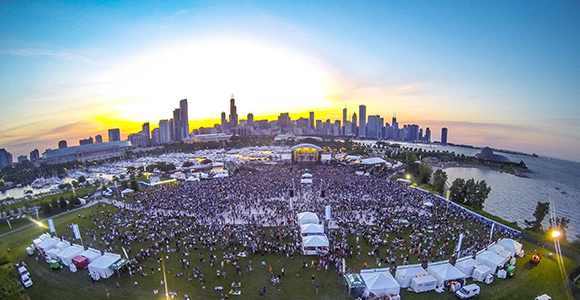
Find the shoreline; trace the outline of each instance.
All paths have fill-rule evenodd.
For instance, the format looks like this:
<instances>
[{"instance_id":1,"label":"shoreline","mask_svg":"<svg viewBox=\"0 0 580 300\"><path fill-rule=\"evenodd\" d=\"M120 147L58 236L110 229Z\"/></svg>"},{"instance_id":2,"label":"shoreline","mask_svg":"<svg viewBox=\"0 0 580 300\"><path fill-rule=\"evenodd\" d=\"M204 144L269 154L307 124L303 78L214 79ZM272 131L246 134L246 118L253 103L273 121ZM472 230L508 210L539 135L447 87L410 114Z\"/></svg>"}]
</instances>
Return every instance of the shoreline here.
<instances>
[{"instance_id":1,"label":"shoreline","mask_svg":"<svg viewBox=\"0 0 580 300\"><path fill-rule=\"evenodd\" d=\"M514 168L514 173L508 171L491 166L476 164L460 163L456 162L444 163L438 162L440 163L429 164L435 169L442 169L444 170L448 168L475 168L487 170L491 170L512 175L523 178L531 178L528 176L524 173L533 173L533 171L528 169L524 171Z\"/></svg>"}]
</instances>

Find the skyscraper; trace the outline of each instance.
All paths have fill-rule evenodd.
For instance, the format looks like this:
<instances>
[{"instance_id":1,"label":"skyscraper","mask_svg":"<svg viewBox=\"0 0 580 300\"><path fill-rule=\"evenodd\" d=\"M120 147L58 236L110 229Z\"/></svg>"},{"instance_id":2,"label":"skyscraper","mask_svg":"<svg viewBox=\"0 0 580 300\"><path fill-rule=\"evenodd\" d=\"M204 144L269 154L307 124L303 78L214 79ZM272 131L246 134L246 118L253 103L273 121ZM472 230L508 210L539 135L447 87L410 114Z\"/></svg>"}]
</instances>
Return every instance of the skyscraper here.
<instances>
[{"instance_id":1,"label":"skyscraper","mask_svg":"<svg viewBox=\"0 0 580 300\"><path fill-rule=\"evenodd\" d=\"M309 125L310 129L314 130L315 128L314 112L310 112L309 115Z\"/></svg>"},{"instance_id":2,"label":"skyscraper","mask_svg":"<svg viewBox=\"0 0 580 300\"><path fill-rule=\"evenodd\" d=\"M147 141L147 145L150 145L151 136L150 131L150 124L147 122L142 124L142 133L145 137Z\"/></svg>"},{"instance_id":3,"label":"skyscraper","mask_svg":"<svg viewBox=\"0 0 580 300\"><path fill-rule=\"evenodd\" d=\"M3 167L11 166L13 165L13 161L12 154L8 152L3 148L1 149L0 150L0 169L5 168Z\"/></svg>"},{"instance_id":4,"label":"skyscraper","mask_svg":"<svg viewBox=\"0 0 580 300\"><path fill-rule=\"evenodd\" d=\"M120 133L120 129L118 128L114 128L116 129L110 129L108 130L108 134L109 142L111 142L120 141L121 139ZM59 143L59 147L60 149L60 145Z\"/></svg>"},{"instance_id":5,"label":"skyscraper","mask_svg":"<svg viewBox=\"0 0 580 300\"><path fill-rule=\"evenodd\" d=\"M429 127L427 127L425 131L424 141L425 140L427 142L431 142L431 131Z\"/></svg>"},{"instance_id":6,"label":"skyscraper","mask_svg":"<svg viewBox=\"0 0 580 300\"><path fill-rule=\"evenodd\" d=\"M247 123L246 123L248 127L253 127L254 118L253 113L248 113L247 118Z\"/></svg>"},{"instance_id":7,"label":"skyscraper","mask_svg":"<svg viewBox=\"0 0 580 300\"><path fill-rule=\"evenodd\" d=\"M398 135L399 129L399 124L398 124L396 116L394 115L392 119L391 126L391 137L396 140L400 137Z\"/></svg>"},{"instance_id":8,"label":"skyscraper","mask_svg":"<svg viewBox=\"0 0 580 300\"><path fill-rule=\"evenodd\" d=\"M180 141L182 140L181 135L181 116L180 109L175 109L173 112L173 140L176 141Z\"/></svg>"},{"instance_id":9,"label":"skyscraper","mask_svg":"<svg viewBox=\"0 0 580 300\"><path fill-rule=\"evenodd\" d=\"M61 149L67 148L67 142L66 140L62 140L58 142L58 148Z\"/></svg>"},{"instance_id":10,"label":"skyscraper","mask_svg":"<svg viewBox=\"0 0 580 300\"><path fill-rule=\"evenodd\" d=\"M357 136L357 115L355 111L352 116L351 123L352 128L351 130L353 135Z\"/></svg>"},{"instance_id":11,"label":"skyscraper","mask_svg":"<svg viewBox=\"0 0 580 300\"><path fill-rule=\"evenodd\" d=\"M358 136L362 137L366 137L366 106L364 105L360 105L359 108L359 129Z\"/></svg>"},{"instance_id":12,"label":"skyscraper","mask_svg":"<svg viewBox=\"0 0 580 300\"><path fill-rule=\"evenodd\" d=\"M39 150L38 149L34 149L34 150L30 152L30 161L33 162L39 159L40 158L39 154Z\"/></svg>"},{"instance_id":13,"label":"skyscraper","mask_svg":"<svg viewBox=\"0 0 580 300\"><path fill-rule=\"evenodd\" d=\"M347 109L346 106L343 110L342 123L342 135L346 135L346 131L345 127L347 123Z\"/></svg>"},{"instance_id":14,"label":"skyscraper","mask_svg":"<svg viewBox=\"0 0 580 300\"><path fill-rule=\"evenodd\" d=\"M441 144L446 145L447 143L448 129L445 127L443 127L441 133Z\"/></svg>"},{"instance_id":15,"label":"skyscraper","mask_svg":"<svg viewBox=\"0 0 580 300\"><path fill-rule=\"evenodd\" d=\"M289 113L281 113L278 119L277 124L281 129L283 133L288 128L290 124L290 120Z\"/></svg>"},{"instance_id":16,"label":"skyscraper","mask_svg":"<svg viewBox=\"0 0 580 300\"><path fill-rule=\"evenodd\" d=\"M180 102L181 124L181 128L182 134L181 132L182 138L180 139L188 138L189 136L189 131L188 110L188 106L187 99L182 99Z\"/></svg>"},{"instance_id":17,"label":"skyscraper","mask_svg":"<svg viewBox=\"0 0 580 300\"><path fill-rule=\"evenodd\" d=\"M171 142L171 130L170 125L168 120L160 120L159 123L159 139L157 142L161 144L167 143Z\"/></svg>"},{"instance_id":18,"label":"skyscraper","mask_svg":"<svg viewBox=\"0 0 580 300\"><path fill-rule=\"evenodd\" d=\"M228 128L227 120L226 115L226 114L227 113L223 112L221 114L221 124L222 130L226 130L224 129Z\"/></svg>"},{"instance_id":19,"label":"skyscraper","mask_svg":"<svg viewBox=\"0 0 580 300\"><path fill-rule=\"evenodd\" d=\"M95 143L102 143L102 135L99 134L95 136Z\"/></svg>"},{"instance_id":20,"label":"skyscraper","mask_svg":"<svg viewBox=\"0 0 580 300\"><path fill-rule=\"evenodd\" d=\"M229 118L231 127L234 127L238 125L238 120L237 109L235 105L235 101L233 93L230 100L230 114Z\"/></svg>"}]
</instances>

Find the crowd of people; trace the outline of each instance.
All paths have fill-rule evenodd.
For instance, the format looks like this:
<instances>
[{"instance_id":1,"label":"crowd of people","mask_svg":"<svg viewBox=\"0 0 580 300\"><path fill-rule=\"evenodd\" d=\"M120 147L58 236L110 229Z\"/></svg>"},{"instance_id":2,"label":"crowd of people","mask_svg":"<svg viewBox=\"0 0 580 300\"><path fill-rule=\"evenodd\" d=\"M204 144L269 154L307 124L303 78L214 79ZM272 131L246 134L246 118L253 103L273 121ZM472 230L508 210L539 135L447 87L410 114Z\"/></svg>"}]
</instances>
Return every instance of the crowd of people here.
<instances>
[{"instance_id":1,"label":"crowd of people","mask_svg":"<svg viewBox=\"0 0 580 300\"><path fill-rule=\"evenodd\" d=\"M343 273L342 263L356 257L366 257L377 266L384 264L394 267L415 262L425 263L462 256L471 255L487 246L491 241L489 235L490 227L487 221L402 183L379 177L355 175L351 168L343 166L309 166L307 171L313 175L313 184L300 184L300 176L305 170L298 166L257 164L228 178L188 182L140 190L122 202L117 202L118 212L99 211L83 217L91 219L93 226L81 229L89 247L116 253L126 252L131 260L127 270L130 275L145 277L162 271L163 260L179 260L182 269L172 274L190 282L198 282L202 291L216 288L206 286L207 266L225 283L227 279L224 265L233 267L237 275L253 271L255 267L247 257L251 254L262 258L261 268L268 268L266 261L274 254L286 256L291 264L299 264L300 259L292 260L300 251L301 233L295 219L297 212L313 211L323 220L325 204L331 206L333 219L339 229L327 232L330 242L329 250L303 263L304 268ZM269 267L271 285L276 286L283 280L284 269L278 272ZM493 237L515 237L515 232L497 226ZM464 233L461 253L454 252L460 233ZM363 242L372 250L361 254ZM364 266L347 266L356 269L370 267L365 262ZM267 293L265 286L259 294Z\"/></svg>"}]
</instances>

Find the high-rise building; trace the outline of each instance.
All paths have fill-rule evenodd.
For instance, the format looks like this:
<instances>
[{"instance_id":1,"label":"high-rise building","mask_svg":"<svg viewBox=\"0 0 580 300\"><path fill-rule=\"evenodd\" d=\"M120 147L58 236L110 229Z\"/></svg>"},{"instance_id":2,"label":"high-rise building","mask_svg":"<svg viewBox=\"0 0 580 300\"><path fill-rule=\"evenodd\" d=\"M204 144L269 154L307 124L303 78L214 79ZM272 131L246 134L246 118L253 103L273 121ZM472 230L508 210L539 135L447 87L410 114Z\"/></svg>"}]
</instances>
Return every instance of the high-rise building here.
<instances>
[{"instance_id":1,"label":"high-rise building","mask_svg":"<svg viewBox=\"0 0 580 300\"><path fill-rule=\"evenodd\" d=\"M19 155L17 159L18 163L23 163L28 162L28 159L26 155Z\"/></svg>"},{"instance_id":2,"label":"high-rise building","mask_svg":"<svg viewBox=\"0 0 580 300\"><path fill-rule=\"evenodd\" d=\"M299 128L309 128L309 119L304 118L300 117L296 122L296 126Z\"/></svg>"},{"instance_id":3,"label":"high-rise building","mask_svg":"<svg viewBox=\"0 0 580 300\"><path fill-rule=\"evenodd\" d=\"M168 120L160 120L159 123L159 140L156 142L159 144L171 143L171 130L170 125Z\"/></svg>"},{"instance_id":4,"label":"high-rise building","mask_svg":"<svg viewBox=\"0 0 580 300\"><path fill-rule=\"evenodd\" d=\"M357 116L356 112L354 112L351 119L351 123L352 129L351 128L352 134L356 136L358 131L357 128Z\"/></svg>"},{"instance_id":5,"label":"high-rise building","mask_svg":"<svg viewBox=\"0 0 580 300\"><path fill-rule=\"evenodd\" d=\"M309 125L310 129L314 130L315 129L315 125L314 112L309 112Z\"/></svg>"},{"instance_id":6,"label":"high-rise building","mask_svg":"<svg viewBox=\"0 0 580 300\"><path fill-rule=\"evenodd\" d=\"M161 131L159 127L154 129L151 132L151 136L150 145L156 145L161 144Z\"/></svg>"},{"instance_id":7,"label":"high-rise building","mask_svg":"<svg viewBox=\"0 0 580 300\"><path fill-rule=\"evenodd\" d=\"M181 124L182 135L182 139L184 138L188 138L190 133L189 130L188 108L188 106L187 99L182 99L180 102L180 108L181 118L182 126Z\"/></svg>"},{"instance_id":8,"label":"high-rise building","mask_svg":"<svg viewBox=\"0 0 580 300\"><path fill-rule=\"evenodd\" d=\"M359 108L359 129L358 136L362 137L366 137L366 106L364 105L360 105Z\"/></svg>"},{"instance_id":9,"label":"high-rise building","mask_svg":"<svg viewBox=\"0 0 580 300\"><path fill-rule=\"evenodd\" d=\"M180 136L181 132L180 128L181 122L181 116L180 109L175 109L173 112L173 140L176 141L180 141L182 140Z\"/></svg>"},{"instance_id":10,"label":"high-rise building","mask_svg":"<svg viewBox=\"0 0 580 300\"><path fill-rule=\"evenodd\" d=\"M254 124L254 118L253 113L248 113L247 117L247 121L246 125L249 127L253 127L254 126L253 122Z\"/></svg>"},{"instance_id":11,"label":"high-rise building","mask_svg":"<svg viewBox=\"0 0 580 300\"><path fill-rule=\"evenodd\" d=\"M427 127L425 131L424 141L428 142L429 144L431 141L431 131L429 127Z\"/></svg>"},{"instance_id":12,"label":"high-rise building","mask_svg":"<svg viewBox=\"0 0 580 300\"><path fill-rule=\"evenodd\" d=\"M58 142L58 148L61 149L67 148L67 142L66 140L62 140Z\"/></svg>"},{"instance_id":13,"label":"high-rise building","mask_svg":"<svg viewBox=\"0 0 580 300\"><path fill-rule=\"evenodd\" d=\"M282 132L283 132L289 128L291 119L290 120L289 113L281 113L278 119L277 125L281 128Z\"/></svg>"},{"instance_id":14,"label":"high-rise building","mask_svg":"<svg viewBox=\"0 0 580 300\"><path fill-rule=\"evenodd\" d=\"M140 132L138 133L128 135L127 139L130 141L132 146L141 147L147 147L149 138L142 132Z\"/></svg>"},{"instance_id":15,"label":"high-rise building","mask_svg":"<svg viewBox=\"0 0 580 300\"><path fill-rule=\"evenodd\" d=\"M146 138L148 142L147 143L149 146L151 138L150 129L150 124L147 122L142 124L142 131L141 131Z\"/></svg>"},{"instance_id":16,"label":"high-rise building","mask_svg":"<svg viewBox=\"0 0 580 300\"><path fill-rule=\"evenodd\" d=\"M237 109L235 103L234 95L232 94L230 101L230 117L229 115L230 125L232 127L234 127L238 125L238 120Z\"/></svg>"},{"instance_id":17,"label":"high-rise building","mask_svg":"<svg viewBox=\"0 0 580 300\"><path fill-rule=\"evenodd\" d=\"M121 139L120 130L119 128L113 128L115 129L110 129L108 130L108 134L109 142L113 142L122 140Z\"/></svg>"},{"instance_id":18,"label":"high-rise building","mask_svg":"<svg viewBox=\"0 0 580 300\"><path fill-rule=\"evenodd\" d=\"M171 141L175 141L174 119L172 118L171 118L168 123L169 125L170 135L170 139Z\"/></svg>"},{"instance_id":19,"label":"high-rise building","mask_svg":"<svg viewBox=\"0 0 580 300\"><path fill-rule=\"evenodd\" d=\"M343 110L342 121L342 135L346 135L346 131L345 127L347 123L347 109L346 106Z\"/></svg>"},{"instance_id":20,"label":"high-rise building","mask_svg":"<svg viewBox=\"0 0 580 300\"><path fill-rule=\"evenodd\" d=\"M93 139L94 138L90 137L86 139L79 140L79 145L88 145L93 144Z\"/></svg>"},{"instance_id":21,"label":"high-rise building","mask_svg":"<svg viewBox=\"0 0 580 300\"><path fill-rule=\"evenodd\" d=\"M100 143L104 142L102 140L102 135L99 134L95 136L95 143Z\"/></svg>"},{"instance_id":22,"label":"high-rise building","mask_svg":"<svg viewBox=\"0 0 580 300\"><path fill-rule=\"evenodd\" d=\"M445 145L447 144L448 130L446 127L443 127L441 133L441 144Z\"/></svg>"},{"instance_id":23,"label":"high-rise building","mask_svg":"<svg viewBox=\"0 0 580 300\"><path fill-rule=\"evenodd\" d=\"M228 122L226 117L226 113L224 112L222 112L221 115L221 124L222 130L226 130L224 129L228 128L228 124L227 124Z\"/></svg>"},{"instance_id":24,"label":"high-rise building","mask_svg":"<svg viewBox=\"0 0 580 300\"><path fill-rule=\"evenodd\" d=\"M13 165L13 161L12 154L8 152L3 148L1 149L0 150L0 169L2 169L8 166L12 166Z\"/></svg>"},{"instance_id":25,"label":"high-rise building","mask_svg":"<svg viewBox=\"0 0 580 300\"><path fill-rule=\"evenodd\" d=\"M33 162L34 162L40 158L39 151L38 149L35 149L30 152L30 161Z\"/></svg>"},{"instance_id":26,"label":"high-rise building","mask_svg":"<svg viewBox=\"0 0 580 300\"><path fill-rule=\"evenodd\" d=\"M378 138L382 138L383 124L383 120L385 120L378 115L373 115L368 117L367 130L367 132L366 137L380 139Z\"/></svg>"}]
</instances>

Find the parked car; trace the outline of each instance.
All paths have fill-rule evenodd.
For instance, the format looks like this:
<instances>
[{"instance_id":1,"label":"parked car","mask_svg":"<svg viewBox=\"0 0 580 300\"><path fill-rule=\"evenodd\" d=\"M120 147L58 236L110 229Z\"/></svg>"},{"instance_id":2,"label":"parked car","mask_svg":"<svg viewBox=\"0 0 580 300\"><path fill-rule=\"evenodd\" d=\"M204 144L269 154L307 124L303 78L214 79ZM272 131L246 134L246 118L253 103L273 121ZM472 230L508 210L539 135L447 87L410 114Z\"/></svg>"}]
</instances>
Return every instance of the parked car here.
<instances>
[{"instance_id":1,"label":"parked car","mask_svg":"<svg viewBox=\"0 0 580 300\"><path fill-rule=\"evenodd\" d=\"M27 288L33 285L33 283L29 276L27 275L22 275L21 277L21 281L23 285Z\"/></svg>"},{"instance_id":2,"label":"parked car","mask_svg":"<svg viewBox=\"0 0 580 300\"><path fill-rule=\"evenodd\" d=\"M534 299L537 300L552 300L552 298L546 294L544 294L539 296L538 296Z\"/></svg>"},{"instance_id":3,"label":"parked car","mask_svg":"<svg viewBox=\"0 0 580 300\"><path fill-rule=\"evenodd\" d=\"M26 267L22 266L18 268L18 271L21 276L27 275L25 276L30 276L30 274L28 270L27 271Z\"/></svg>"},{"instance_id":4,"label":"parked car","mask_svg":"<svg viewBox=\"0 0 580 300\"><path fill-rule=\"evenodd\" d=\"M469 298L474 297L480 294L480 288L478 285L474 284L470 284L463 287L459 290L456 292L456 296L461 299L465 299Z\"/></svg>"}]
</instances>

